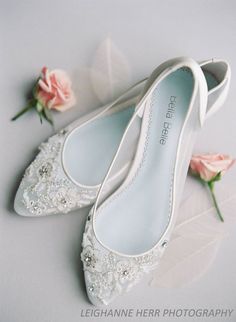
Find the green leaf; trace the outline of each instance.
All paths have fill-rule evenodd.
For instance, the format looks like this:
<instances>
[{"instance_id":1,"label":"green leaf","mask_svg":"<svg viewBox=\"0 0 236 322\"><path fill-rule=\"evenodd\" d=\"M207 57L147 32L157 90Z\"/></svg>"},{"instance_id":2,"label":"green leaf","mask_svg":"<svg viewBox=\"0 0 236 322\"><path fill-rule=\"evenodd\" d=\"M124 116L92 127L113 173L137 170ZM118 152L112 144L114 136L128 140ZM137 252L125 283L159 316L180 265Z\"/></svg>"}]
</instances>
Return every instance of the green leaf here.
<instances>
[{"instance_id":1,"label":"green leaf","mask_svg":"<svg viewBox=\"0 0 236 322\"><path fill-rule=\"evenodd\" d=\"M40 123L42 124L43 122L43 117L41 112L39 112Z\"/></svg>"},{"instance_id":2,"label":"green leaf","mask_svg":"<svg viewBox=\"0 0 236 322\"><path fill-rule=\"evenodd\" d=\"M38 86L39 79L40 81L40 77L38 77L33 87L32 93L34 98L37 99L36 97L36 93L39 85Z\"/></svg>"},{"instance_id":3,"label":"green leaf","mask_svg":"<svg viewBox=\"0 0 236 322\"><path fill-rule=\"evenodd\" d=\"M40 121L41 125L43 121L42 112L38 111L37 107L35 105L35 109L39 117Z\"/></svg>"},{"instance_id":4,"label":"green leaf","mask_svg":"<svg viewBox=\"0 0 236 322\"><path fill-rule=\"evenodd\" d=\"M54 124L53 121L51 113L49 110L50 109L44 108L43 113L45 117L45 118L52 126Z\"/></svg>"},{"instance_id":5,"label":"green leaf","mask_svg":"<svg viewBox=\"0 0 236 322\"><path fill-rule=\"evenodd\" d=\"M209 181L212 182L220 181L222 177L221 174L221 172L218 172L220 173L216 173L218 174Z\"/></svg>"}]
</instances>

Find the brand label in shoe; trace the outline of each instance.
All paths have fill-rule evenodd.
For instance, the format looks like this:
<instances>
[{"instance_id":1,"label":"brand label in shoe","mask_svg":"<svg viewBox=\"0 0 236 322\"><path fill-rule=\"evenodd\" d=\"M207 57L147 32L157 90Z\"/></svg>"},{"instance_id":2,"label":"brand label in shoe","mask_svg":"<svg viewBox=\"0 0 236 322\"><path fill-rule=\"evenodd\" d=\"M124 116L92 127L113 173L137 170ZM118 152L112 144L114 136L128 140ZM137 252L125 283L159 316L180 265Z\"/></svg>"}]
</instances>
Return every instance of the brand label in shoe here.
<instances>
[{"instance_id":1,"label":"brand label in shoe","mask_svg":"<svg viewBox=\"0 0 236 322\"><path fill-rule=\"evenodd\" d=\"M165 116L165 121L164 121L161 133L161 136L159 141L161 145L165 145L168 139L169 133L170 130L172 126L172 122L171 121L174 117L175 110L176 106L176 96L170 96L170 100L169 101L167 110Z\"/></svg>"}]
</instances>

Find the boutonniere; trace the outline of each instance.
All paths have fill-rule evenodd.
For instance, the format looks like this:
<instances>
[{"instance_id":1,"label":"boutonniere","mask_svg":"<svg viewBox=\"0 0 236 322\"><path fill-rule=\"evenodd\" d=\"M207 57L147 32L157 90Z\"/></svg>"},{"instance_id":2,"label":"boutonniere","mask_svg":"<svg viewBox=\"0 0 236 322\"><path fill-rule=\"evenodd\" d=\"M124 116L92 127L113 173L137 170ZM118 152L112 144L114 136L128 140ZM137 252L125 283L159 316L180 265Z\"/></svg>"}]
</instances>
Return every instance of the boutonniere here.
<instances>
[{"instance_id":1,"label":"boutonniere","mask_svg":"<svg viewBox=\"0 0 236 322\"><path fill-rule=\"evenodd\" d=\"M75 105L75 101L76 102L74 93L72 89L72 84L70 79L66 72L60 69L56 69L51 71L47 68L43 66L40 77L37 80L33 88L32 93L32 98L28 102L25 108L24 108L12 118L12 122L27 112L31 110L35 110L40 118L41 124L44 118L47 121L53 126L53 120L51 110L55 110L63 112Z\"/></svg>"},{"instance_id":2,"label":"boutonniere","mask_svg":"<svg viewBox=\"0 0 236 322\"><path fill-rule=\"evenodd\" d=\"M214 190L215 182L219 181L229 168L234 164L236 160L232 159L230 156L221 154L206 154L202 155L193 155L190 162L190 169L192 174L196 176L208 187L212 197L213 203L215 207L220 220L223 222L224 220L218 205L215 194Z\"/></svg>"}]
</instances>

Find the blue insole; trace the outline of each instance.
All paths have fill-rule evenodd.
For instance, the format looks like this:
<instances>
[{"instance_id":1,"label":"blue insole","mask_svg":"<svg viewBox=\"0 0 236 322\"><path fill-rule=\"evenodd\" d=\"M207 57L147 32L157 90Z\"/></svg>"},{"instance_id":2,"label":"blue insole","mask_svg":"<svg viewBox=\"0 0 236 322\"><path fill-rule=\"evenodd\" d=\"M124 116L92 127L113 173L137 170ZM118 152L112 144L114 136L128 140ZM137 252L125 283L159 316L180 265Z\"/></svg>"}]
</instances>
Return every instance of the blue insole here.
<instances>
[{"instance_id":1,"label":"blue insole","mask_svg":"<svg viewBox=\"0 0 236 322\"><path fill-rule=\"evenodd\" d=\"M97 185L101 183L105 175L113 157L126 127L134 111L134 107L130 107L118 112L101 117L79 128L74 130L68 138L63 152L64 156L64 166L69 174L73 179L73 180L85 185L92 186Z\"/></svg>"}]
</instances>

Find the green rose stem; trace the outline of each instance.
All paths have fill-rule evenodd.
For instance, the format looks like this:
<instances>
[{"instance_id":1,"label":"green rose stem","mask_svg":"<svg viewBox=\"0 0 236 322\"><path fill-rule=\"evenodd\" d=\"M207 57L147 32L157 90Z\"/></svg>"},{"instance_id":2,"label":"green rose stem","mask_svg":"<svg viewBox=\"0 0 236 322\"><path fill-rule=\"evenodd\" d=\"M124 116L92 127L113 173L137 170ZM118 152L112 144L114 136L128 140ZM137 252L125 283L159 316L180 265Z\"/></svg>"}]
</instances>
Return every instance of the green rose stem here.
<instances>
[{"instance_id":1,"label":"green rose stem","mask_svg":"<svg viewBox=\"0 0 236 322\"><path fill-rule=\"evenodd\" d=\"M14 121L24 114L30 110L34 108L36 111L40 119L41 125L44 119L49 122L52 126L55 131L53 120L50 111L45 107L36 99L31 99L28 103L26 107L22 109L19 113L14 116L11 120Z\"/></svg>"},{"instance_id":2,"label":"green rose stem","mask_svg":"<svg viewBox=\"0 0 236 322\"><path fill-rule=\"evenodd\" d=\"M27 112L31 109L35 107L36 102L35 99L31 99L33 100L30 100L25 108L24 108L11 119L13 121L17 120L18 118Z\"/></svg>"},{"instance_id":3,"label":"green rose stem","mask_svg":"<svg viewBox=\"0 0 236 322\"><path fill-rule=\"evenodd\" d=\"M222 215L217 202L216 199L214 191L214 183L213 181L209 181L208 183L207 181L207 184L209 188L212 198L213 202L215 207L220 220L223 222L224 222L224 219Z\"/></svg>"}]
</instances>

